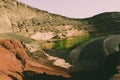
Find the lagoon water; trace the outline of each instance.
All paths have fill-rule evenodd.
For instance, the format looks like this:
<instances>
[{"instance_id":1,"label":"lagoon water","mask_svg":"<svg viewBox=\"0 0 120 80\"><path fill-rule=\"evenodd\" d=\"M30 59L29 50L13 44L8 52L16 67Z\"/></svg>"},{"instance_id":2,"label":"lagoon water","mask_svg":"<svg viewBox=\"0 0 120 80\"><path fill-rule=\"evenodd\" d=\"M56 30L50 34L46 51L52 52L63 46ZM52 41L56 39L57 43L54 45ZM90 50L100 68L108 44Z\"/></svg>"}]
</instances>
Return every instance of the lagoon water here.
<instances>
[{"instance_id":1,"label":"lagoon water","mask_svg":"<svg viewBox=\"0 0 120 80\"><path fill-rule=\"evenodd\" d=\"M61 40L54 41L55 45L54 43L53 49L59 50L63 50L70 49L85 41L88 40L89 37L87 36L75 36L71 37Z\"/></svg>"}]
</instances>

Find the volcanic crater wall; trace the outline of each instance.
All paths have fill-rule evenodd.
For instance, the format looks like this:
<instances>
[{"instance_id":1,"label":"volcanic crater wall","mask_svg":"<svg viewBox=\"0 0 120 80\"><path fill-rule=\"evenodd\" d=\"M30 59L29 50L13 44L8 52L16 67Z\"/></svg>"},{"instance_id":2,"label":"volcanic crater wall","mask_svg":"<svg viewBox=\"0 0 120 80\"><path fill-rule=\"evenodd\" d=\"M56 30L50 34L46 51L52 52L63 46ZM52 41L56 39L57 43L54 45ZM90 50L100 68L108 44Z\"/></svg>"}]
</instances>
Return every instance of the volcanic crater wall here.
<instances>
[{"instance_id":1,"label":"volcanic crater wall","mask_svg":"<svg viewBox=\"0 0 120 80\"><path fill-rule=\"evenodd\" d=\"M20 43L21 42L16 41L18 40L12 39L10 40L6 39L2 39L1 41L0 39L0 80L15 80L13 79L18 80L23 80L22 77L22 73L24 69L25 63L26 65L26 60L27 56L25 51Z\"/></svg>"}]
</instances>

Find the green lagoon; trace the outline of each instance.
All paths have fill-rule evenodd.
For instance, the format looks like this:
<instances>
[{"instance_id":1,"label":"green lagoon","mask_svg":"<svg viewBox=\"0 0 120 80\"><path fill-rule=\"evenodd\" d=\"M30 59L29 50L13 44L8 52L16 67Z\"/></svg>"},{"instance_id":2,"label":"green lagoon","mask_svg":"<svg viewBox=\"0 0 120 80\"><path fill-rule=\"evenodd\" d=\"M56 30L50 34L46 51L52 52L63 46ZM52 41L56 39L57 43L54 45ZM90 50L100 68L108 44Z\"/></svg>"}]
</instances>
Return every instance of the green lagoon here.
<instances>
[{"instance_id":1,"label":"green lagoon","mask_svg":"<svg viewBox=\"0 0 120 80\"><path fill-rule=\"evenodd\" d=\"M83 35L85 36L75 36L67 38L62 40L58 40L54 41L54 47L53 45L52 49L59 50L69 50L75 47L81 43L82 43L88 40L89 38L89 36L87 35Z\"/></svg>"}]
</instances>

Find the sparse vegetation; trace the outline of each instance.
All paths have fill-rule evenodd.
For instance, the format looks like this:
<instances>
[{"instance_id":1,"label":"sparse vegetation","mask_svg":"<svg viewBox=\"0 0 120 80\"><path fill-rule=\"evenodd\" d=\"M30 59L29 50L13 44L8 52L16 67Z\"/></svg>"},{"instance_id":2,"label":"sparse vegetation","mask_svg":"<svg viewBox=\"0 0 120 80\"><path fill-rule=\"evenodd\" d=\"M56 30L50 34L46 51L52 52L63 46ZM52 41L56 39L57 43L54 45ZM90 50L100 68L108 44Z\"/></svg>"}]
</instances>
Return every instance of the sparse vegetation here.
<instances>
[{"instance_id":1,"label":"sparse vegetation","mask_svg":"<svg viewBox=\"0 0 120 80\"><path fill-rule=\"evenodd\" d=\"M90 18L82 19L77 19L69 18L64 16L48 13L50 12L40 10L24 4L15 0L1 0L0 3L0 11L1 9L0 15L3 15L1 16L0 17L0 31L3 32L4 32L4 30L11 32L14 32L12 33L9 33L1 34L0 38L8 37L7 38L13 37L19 40L19 41L23 41L23 42L37 45L39 48L43 45L44 41L37 41L30 38L26 38L34 34L38 32L54 32L56 36L57 35L60 33L65 34L61 36L65 36L67 39L56 41L52 42L54 43L54 47L53 45L52 49L57 50L69 50L73 48L79 44L87 40L92 39L96 37L105 35L114 34L119 34L120 32L120 13L118 12L105 13L94 16ZM83 30L88 34L88 35L77 37L72 38L68 38L65 35L67 35L66 34L65 30L60 29L57 27L62 27L67 25L68 26L73 26L68 30L73 30L77 29L78 31ZM18 37L18 35L14 34L15 33L20 34ZM21 35L23 35L25 35L24 36L20 36ZM23 37L26 36L28 36L27 37ZM67 29L66 30L67 32Z\"/></svg>"},{"instance_id":2,"label":"sparse vegetation","mask_svg":"<svg viewBox=\"0 0 120 80\"><path fill-rule=\"evenodd\" d=\"M120 12L113 12L103 13L89 18L83 19L78 19L70 18L63 16L55 14L49 13L50 12L40 10L27 5L22 3L15 0L0 0L0 39L7 39L14 38L20 41L27 53L27 55L31 57L32 58L37 59L34 61L40 61L40 64L47 65L45 66L50 66L54 68L62 70L60 67L57 67L53 64L55 60L49 60L48 57L49 55L56 56L62 59L65 59L67 63L68 62L72 63L69 59L69 57L71 53L69 53L79 45L84 42L95 38L107 35L116 34L120 34ZM93 59L91 61L87 59L86 64L85 64L85 61L81 61L81 64L84 64L86 65L85 66L98 63L97 59L103 60L99 55L92 53L90 53L95 55L89 56L90 55L89 52L91 49L91 47L89 48L87 57L83 55L82 57ZM99 45L97 49L96 45L92 47L96 49L97 50L93 50L100 54L103 53L99 51ZM73 60L74 56L79 56L74 53L73 54L71 59ZM83 67L76 66L82 69ZM39 34L41 34L36 36L37 32ZM49 35L50 37L49 41L48 39L47 41ZM37 39L36 37L41 37ZM34 38L31 36L35 36ZM92 68L94 67L92 66L91 66ZM66 71L66 70L67 69L63 70ZM97 58L95 57L98 56Z\"/></svg>"},{"instance_id":3,"label":"sparse vegetation","mask_svg":"<svg viewBox=\"0 0 120 80\"><path fill-rule=\"evenodd\" d=\"M1 9L0 15L5 15L8 22L9 20L11 25L9 28L10 32L13 32L18 33L22 35L24 35L28 37L37 32L55 32L57 35L59 32L59 30L55 28L59 26L65 26L67 25L72 26L73 29L81 30L85 30L86 32L93 33L97 33L101 35L105 35L112 34L120 33L119 31L120 29L120 21L119 19L120 13L118 12L104 13L90 18L84 19L75 19L66 17L59 15L48 13L50 12L40 10L24 4L15 0L4 0L0 1L0 11ZM4 26L4 28L8 26L4 24ZM1 28L0 28L1 30L3 29ZM0 25L1 26L3 26L3 25ZM60 32L62 32L61 30ZM4 19L3 20L4 22Z\"/></svg>"}]
</instances>

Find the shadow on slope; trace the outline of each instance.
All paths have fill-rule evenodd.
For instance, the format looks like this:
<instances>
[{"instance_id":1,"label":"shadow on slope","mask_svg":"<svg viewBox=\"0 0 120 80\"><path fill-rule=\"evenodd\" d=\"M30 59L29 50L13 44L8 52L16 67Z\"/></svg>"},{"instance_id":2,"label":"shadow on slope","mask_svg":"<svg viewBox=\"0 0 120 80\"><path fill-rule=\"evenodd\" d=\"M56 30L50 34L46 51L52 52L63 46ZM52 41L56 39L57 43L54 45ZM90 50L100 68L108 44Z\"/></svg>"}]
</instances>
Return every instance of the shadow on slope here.
<instances>
[{"instance_id":1,"label":"shadow on slope","mask_svg":"<svg viewBox=\"0 0 120 80\"><path fill-rule=\"evenodd\" d=\"M72 51L70 56L72 63L77 69L76 71L69 73L71 74L73 78L72 80L90 80L88 79L93 80L109 80L109 79L114 77L115 75L119 75L119 73L118 73L120 69L118 68L120 64L120 51L119 53L120 49L119 47L120 41L120 35L112 35L110 36L98 38L94 40L88 41L82 44L76 48ZM114 79L113 79L111 80L116 80Z\"/></svg>"},{"instance_id":2,"label":"shadow on slope","mask_svg":"<svg viewBox=\"0 0 120 80\"><path fill-rule=\"evenodd\" d=\"M84 19L87 21L88 21L89 24L93 26L90 27L95 28L96 31L94 31L92 32L103 34L104 32L104 35L111 34L119 34L120 33L119 29L120 31L120 26L119 28L120 24L120 13L118 12L108 12L100 14L99 14L90 18Z\"/></svg>"},{"instance_id":3,"label":"shadow on slope","mask_svg":"<svg viewBox=\"0 0 120 80\"><path fill-rule=\"evenodd\" d=\"M24 80L72 80L70 78L66 78L61 76L49 75L45 73L42 74L36 73L32 71L26 70L28 71L25 71L23 72L24 76Z\"/></svg>"},{"instance_id":4,"label":"shadow on slope","mask_svg":"<svg viewBox=\"0 0 120 80\"><path fill-rule=\"evenodd\" d=\"M109 79L116 80L120 80L112 77L114 77L114 75L119 74L118 72L120 71L116 68L119 66L120 66L120 53L118 52L114 52L116 53L111 54L106 58L104 62L100 67L95 69L96 70L90 71L82 71L72 72L70 73L72 77L73 78L66 78L61 76L49 75L45 73L41 74L36 73L32 71L30 71L28 70L23 72L24 78L24 80L111 80Z\"/></svg>"},{"instance_id":5,"label":"shadow on slope","mask_svg":"<svg viewBox=\"0 0 120 80\"><path fill-rule=\"evenodd\" d=\"M120 76L118 76L115 78L114 77L114 75L118 75L119 74L119 70L120 69L116 68L120 66L120 52L116 52L112 54L107 57L104 62L103 65L100 66L100 67L93 71L79 71L71 73L72 77L72 80L110 80L110 79L114 80L118 80L120 79L116 79L117 77L120 77Z\"/></svg>"}]
</instances>

